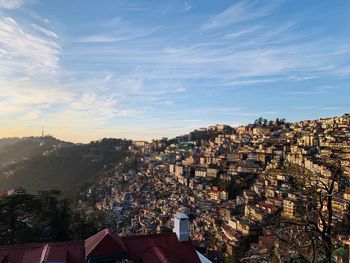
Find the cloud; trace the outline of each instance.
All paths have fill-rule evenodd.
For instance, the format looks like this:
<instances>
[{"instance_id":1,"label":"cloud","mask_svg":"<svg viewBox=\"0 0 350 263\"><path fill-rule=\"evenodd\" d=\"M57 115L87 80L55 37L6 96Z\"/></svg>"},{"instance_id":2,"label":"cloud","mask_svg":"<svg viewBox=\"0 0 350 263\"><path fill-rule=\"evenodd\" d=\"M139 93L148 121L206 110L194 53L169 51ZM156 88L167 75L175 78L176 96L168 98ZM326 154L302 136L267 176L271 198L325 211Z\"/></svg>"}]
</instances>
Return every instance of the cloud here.
<instances>
[{"instance_id":1,"label":"cloud","mask_svg":"<svg viewBox=\"0 0 350 263\"><path fill-rule=\"evenodd\" d=\"M187 2L184 3L183 12L187 12L191 10L192 9L192 5L191 5Z\"/></svg>"},{"instance_id":2,"label":"cloud","mask_svg":"<svg viewBox=\"0 0 350 263\"><path fill-rule=\"evenodd\" d=\"M12 123L20 122L20 124L33 125L40 125L45 124L57 127L62 126L76 127L78 129L83 129L89 127L96 127L100 125L106 125L111 119L133 117L139 114L137 110L126 106L120 105L118 101L108 96L93 91L83 90L73 90L69 87L43 84L30 80L0 80L1 107L0 120L8 123Z\"/></svg>"},{"instance_id":3,"label":"cloud","mask_svg":"<svg viewBox=\"0 0 350 263\"><path fill-rule=\"evenodd\" d=\"M1 107L0 118L2 124L6 122L41 126L43 121L53 129L87 134L89 132L103 136L103 132L123 131L127 138L136 130L143 136L141 127L151 127L145 132L152 138L152 133L177 135L186 129L180 119L198 120L203 118L228 123L235 119L243 120L264 115L282 115L281 108L271 108L269 102L263 102L264 95L257 101L256 95L270 92L278 97L296 99L288 94L302 95L331 92L325 89L316 89L313 83L325 79L338 80L350 72L348 62L350 48L345 45L349 40L343 36L328 38L315 23L306 28L301 14L297 14L286 17L274 16L281 2L253 1L238 2L220 13L208 16L203 25L203 13L191 17L184 13L194 9L189 2L169 3L159 6L150 6L144 14L148 19L130 16L130 12L121 12L121 16L105 21L94 21L82 35L69 35L81 29L81 25L59 25L66 30L59 31L54 28L55 23L34 13L21 17L14 11L0 11L12 17L0 16L0 103ZM310 84L310 89L297 88L293 90L284 87L301 85L305 83ZM131 11L141 11L140 7L122 4ZM183 17L179 23L174 24L171 16ZM205 121L195 122L200 127ZM160 130L155 132L158 122ZM157 19L151 19L156 13Z\"/></svg>"},{"instance_id":4,"label":"cloud","mask_svg":"<svg viewBox=\"0 0 350 263\"><path fill-rule=\"evenodd\" d=\"M146 37L151 35L157 32L160 28L160 26L150 28L135 26L123 20L119 17L117 17L107 22L103 23L103 26L107 27L108 31L106 32L88 35L82 36L74 40L75 42L92 43L106 43L128 41ZM112 26L113 30L109 30Z\"/></svg>"},{"instance_id":5,"label":"cloud","mask_svg":"<svg viewBox=\"0 0 350 263\"><path fill-rule=\"evenodd\" d=\"M32 28L38 31L39 32L40 32L46 36L53 39L57 39L58 37L58 35L52 31L46 29L35 24L32 24Z\"/></svg>"},{"instance_id":6,"label":"cloud","mask_svg":"<svg viewBox=\"0 0 350 263\"><path fill-rule=\"evenodd\" d=\"M28 27L18 23L14 18L8 17L0 18L0 76L27 76L31 77L48 73L53 74L58 70L58 66L60 46L56 41L57 35L51 31L35 25L34 27Z\"/></svg>"},{"instance_id":7,"label":"cloud","mask_svg":"<svg viewBox=\"0 0 350 263\"><path fill-rule=\"evenodd\" d=\"M16 9L20 7L26 3L28 1L24 0L0 0L0 9Z\"/></svg>"},{"instance_id":8,"label":"cloud","mask_svg":"<svg viewBox=\"0 0 350 263\"><path fill-rule=\"evenodd\" d=\"M277 111L263 111L261 112L251 112L237 113L235 114L242 116L256 116L254 117L261 116L272 115L276 115L280 113Z\"/></svg>"},{"instance_id":9,"label":"cloud","mask_svg":"<svg viewBox=\"0 0 350 263\"><path fill-rule=\"evenodd\" d=\"M233 24L250 21L259 18L269 15L281 4L274 1L272 1L265 5L259 5L259 1L249 1L245 0L247 1L242 1L231 6L221 13L214 16L202 26L202 29L205 30L213 29L227 26Z\"/></svg>"},{"instance_id":10,"label":"cloud","mask_svg":"<svg viewBox=\"0 0 350 263\"><path fill-rule=\"evenodd\" d=\"M321 110L329 111L333 111L341 109L341 107L335 106L330 106L326 107L322 107Z\"/></svg>"},{"instance_id":11,"label":"cloud","mask_svg":"<svg viewBox=\"0 0 350 263\"><path fill-rule=\"evenodd\" d=\"M79 46L70 52L78 57L83 57L86 65L94 65L97 60L100 66L106 68L113 73L113 78L108 78L108 85L104 86L112 92L119 92L119 96L124 98L131 103L144 99L143 103L151 103L157 100L169 100L168 96L178 96L197 91L198 96L204 97L209 88L213 94L222 94L229 89L241 89L249 87L259 87L263 88L268 84L291 82L298 82L317 79L321 76L331 76L338 72L339 62L347 52L335 53L339 45L335 40L302 38L301 41L295 42L293 37L307 35L293 20L278 24L261 24L254 21L240 30L231 30L231 38L227 37L227 33L217 36L214 42L212 34L208 31L202 32L203 35L200 40L194 36L187 36L186 43L176 39L159 37L165 32L160 30L159 34L149 35L137 41L133 41L126 43L106 43L103 47L91 45ZM88 80L82 85L89 85L89 76L101 74L99 69L88 71ZM132 31L132 27L126 27L125 31ZM102 80L107 77L103 72Z\"/></svg>"},{"instance_id":12,"label":"cloud","mask_svg":"<svg viewBox=\"0 0 350 263\"><path fill-rule=\"evenodd\" d=\"M173 106L174 104L174 102L170 100L165 100L164 103L164 105L169 106Z\"/></svg>"},{"instance_id":13,"label":"cloud","mask_svg":"<svg viewBox=\"0 0 350 263\"><path fill-rule=\"evenodd\" d=\"M39 22L41 23L48 24L50 23L50 20L48 18L38 14L38 13L28 9L26 9L26 13L27 13L33 18Z\"/></svg>"},{"instance_id":14,"label":"cloud","mask_svg":"<svg viewBox=\"0 0 350 263\"><path fill-rule=\"evenodd\" d=\"M24 116L20 118L20 121L30 121L37 120L39 118L40 112L41 111L36 110L32 110L24 114Z\"/></svg>"},{"instance_id":15,"label":"cloud","mask_svg":"<svg viewBox=\"0 0 350 263\"><path fill-rule=\"evenodd\" d=\"M263 28L262 27L261 25L260 25L256 25L258 26L254 26L248 27L244 29L230 33L226 35L226 38L231 39L236 39L241 37L244 36L251 35L249 34L254 33Z\"/></svg>"},{"instance_id":16,"label":"cloud","mask_svg":"<svg viewBox=\"0 0 350 263\"><path fill-rule=\"evenodd\" d=\"M177 86L175 89L175 92L185 92L186 91L186 87L185 89L184 87L180 85L181 86Z\"/></svg>"},{"instance_id":17,"label":"cloud","mask_svg":"<svg viewBox=\"0 0 350 263\"><path fill-rule=\"evenodd\" d=\"M144 28L135 29L131 31L127 31L122 29L118 31L111 32L102 34L95 34L81 37L77 42L94 43L100 43L117 42L128 41L140 38L145 37L156 32L159 28L160 27L154 27L156 28L148 29L148 30Z\"/></svg>"},{"instance_id":18,"label":"cloud","mask_svg":"<svg viewBox=\"0 0 350 263\"><path fill-rule=\"evenodd\" d=\"M325 94L330 92L334 88L330 86L320 86L322 87L312 88L305 88L302 90L297 90L286 92L286 94L295 95L318 94Z\"/></svg>"},{"instance_id":19,"label":"cloud","mask_svg":"<svg viewBox=\"0 0 350 263\"><path fill-rule=\"evenodd\" d=\"M235 118L246 119L263 115L273 116L282 113L280 108L271 108L261 103L253 110L249 109L237 110L231 108L225 98L232 96L232 103L237 103L241 106L247 103L241 95L243 90L248 92L249 88L262 89L267 88L274 89L278 83L282 86L288 83L297 83L314 80L322 76L333 76L337 73L342 57L350 50L341 46L342 40L334 41L321 36L310 38L307 30L299 26L298 21L288 20L278 23L271 21L262 23L256 19L272 15L278 4L265 7L256 2L244 2L243 7L249 18L242 27L236 27L230 22L227 27L215 27L219 31L206 30L197 32L198 24L186 25L186 29L182 28L182 37L169 35L166 26L158 29L157 34L148 34L135 41L104 42L101 46L90 43L75 46L70 52L76 59L84 58L84 67L86 79L77 85L93 87L100 87L128 109L133 109L131 116L133 120L142 119L142 125L149 121L167 122L173 116L185 116L191 118L201 118L204 111L209 116L220 119L223 115L227 122ZM153 25L144 24L138 28L137 23L126 23L121 18L114 22L124 24L123 32L119 36L124 36L124 32L132 32L134 28L152 29ZM211 109L205 111L202 106L212 104L214 98L223 100L222 109ZM90 76L100 76L101 81L93 81ZM286 91L276 89L276 93L285 95ZM341 47L343 52L335 53ZM99 68L94 67L98 61ZM105 74L110 71L112 75ZM106 27L101 27L102 32ZM312 92L324 92L316 90Z\"/></svg>"}]
</instances>

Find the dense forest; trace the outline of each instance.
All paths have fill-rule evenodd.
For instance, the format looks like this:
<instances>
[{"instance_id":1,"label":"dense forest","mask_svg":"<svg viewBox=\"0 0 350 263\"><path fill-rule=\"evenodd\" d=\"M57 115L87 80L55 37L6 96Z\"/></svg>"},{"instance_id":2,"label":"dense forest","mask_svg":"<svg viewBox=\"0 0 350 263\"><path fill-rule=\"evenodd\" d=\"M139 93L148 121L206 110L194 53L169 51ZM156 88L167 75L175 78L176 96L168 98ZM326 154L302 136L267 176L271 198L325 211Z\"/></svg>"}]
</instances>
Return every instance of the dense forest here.
<instances>
[{"instance_id":1,"label":"dense forest","mask_svg":"<svg viewBox=\"0 0 350 263\"><path fill-rule=\"evenodd\" d=\"M93 221L87 221L83 216L73 211L68 200L60 198L60 192L55 190L49 191L40 191L35 195L25 194L25 193L0 197L0 245L16 244L38 242L43 242L73 240L85 239L96 232L96 227Z\"/></svg>"}]
</instances>

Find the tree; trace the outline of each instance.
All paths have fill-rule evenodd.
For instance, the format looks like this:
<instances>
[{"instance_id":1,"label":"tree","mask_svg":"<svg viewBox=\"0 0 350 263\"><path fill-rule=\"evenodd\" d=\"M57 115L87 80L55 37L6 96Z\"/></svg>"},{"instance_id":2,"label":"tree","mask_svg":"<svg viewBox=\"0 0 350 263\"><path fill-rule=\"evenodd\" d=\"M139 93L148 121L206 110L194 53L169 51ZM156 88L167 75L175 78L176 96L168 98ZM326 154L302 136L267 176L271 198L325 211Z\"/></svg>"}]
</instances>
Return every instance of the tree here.
<instances>
[{"instance_id":1,"label":"tree","mask_svg":"<svg viewBox=\"0 0 350 263\"><path fill-rule=\"evenodd\" d=\"M287 250L297 251L301 254L307 255L312 263L319 259L323 259L323 262L332 262L332 258L333 252L338 246L333 239L336 235L342 231L335 227L336 222L334 218L333 203L334 198L344 192L346 181L344 179L340 163L330 164L332 173L328 178L318 173L312 173L305 171L301 174L293 174L296 178L296 182L305 198L303 201L302 212L299 218L289 219L284 218L277 220L277 229L280 233L279 238L286 246Z\"/></svg>"},{"instance_id":2,"label":"tree","mask_svg":"<svg viewBox=\"0 0 350 263\"><path fill-rule=\"evenodd\" d=\"M68 219L70 212L69 206L67 200L63 200L59 201L58 198L61 192L57 190L51 190L47 191L39 191L37 197L41 204L42 232L43 241L63 241L69 239L67 227L68 229L69 219Z\"/></svg>"},{"instance_id":3,"label":"tree","mask_svg":"<svg viewBox=\"0 0 350 263\"><path fill-rule=\"evenodd\" d=\"M79 239L86 238L97 232L94 222L87 222L83 217L72 210L69 201L65 199L59 199L60 192L56 190L42 191L37 195L23 194L10 195L0 198L0 244L8 245L9 244L17 244L33 242L42 242L63 241L72 239Z\"/></svg>"},{"instance_id":4,"label":"tree","mask_svg":"<svg viewBox=\"0 0 350 263\"><path fill-rule=\"evenodd\" d=\"M12 195L0 198L0 243L5 244L14 244L31 241L32 238L37 236L38 230L38 225L40 221L38 217L38 212L40 205L38 201L34 196L26 194L21 194L17 195Z\"/></svg>"},{"instance_id":5,"label":"tree","mask_svg":"<svg viewBox=\"0 0 350 263\"><path fill-rule=\"evenodd\" d=\"M263 118L261 117L260 117L254 121L254 126L262 126L263 122Z\"/></svg>"},{"instance_id":6,"label":"tree","mask_svg":"<svg viewBox=\"0 0 350 263\"><path fill-rule=\"evenodd\" d=\"M82 215L74 212L70 218L69 229L70 238L74 240L78 240L85 239L91 236L97 232L99 232L98 231L94 224L91 222L82 217Z\"/></svg>"}]
</instances>

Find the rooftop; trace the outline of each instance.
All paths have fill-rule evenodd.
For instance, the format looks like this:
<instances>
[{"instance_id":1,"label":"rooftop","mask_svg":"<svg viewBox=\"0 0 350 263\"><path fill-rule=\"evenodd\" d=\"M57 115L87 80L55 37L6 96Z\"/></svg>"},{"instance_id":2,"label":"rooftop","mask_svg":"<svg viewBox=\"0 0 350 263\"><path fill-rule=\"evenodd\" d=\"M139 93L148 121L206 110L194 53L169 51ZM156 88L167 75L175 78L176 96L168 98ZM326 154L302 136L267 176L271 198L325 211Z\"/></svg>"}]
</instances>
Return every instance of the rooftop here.
<instances>
[{"instance_id":1,"label":"rooftop","mask_svg":"<svg viewBox=\"0 0 350 263\"><path fill-rule=\"evenodd\" d=\"M136 263L178 263L182 262L187 263L192 263L201 262L194 247L190 241L179 242L175 233L167 233L147 235L129 236L121 237L112 233L107 229L105 229L85 240L54 243L30 244L6 246L0 247L0 263L36 263L51 262L74 263L84 263L82 262L96 263L108 260L116 260L129 259ZM182 213L178 213L181 217L186 216Z\"/></svg>"}]
</instances>

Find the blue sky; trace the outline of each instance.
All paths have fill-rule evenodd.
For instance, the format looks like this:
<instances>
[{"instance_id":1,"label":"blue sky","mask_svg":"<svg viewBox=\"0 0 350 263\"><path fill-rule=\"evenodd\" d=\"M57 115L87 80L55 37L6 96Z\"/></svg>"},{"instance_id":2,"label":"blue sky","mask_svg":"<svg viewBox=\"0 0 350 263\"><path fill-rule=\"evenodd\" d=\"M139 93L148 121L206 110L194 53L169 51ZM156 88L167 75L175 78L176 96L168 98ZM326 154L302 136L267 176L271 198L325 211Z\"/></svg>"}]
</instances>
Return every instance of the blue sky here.
<instances>
[{"instance_id":1,"label":"blue sky","mask_svg":"<svg viewBox=\"0 0 350 263\"><path fill-rule=\"evenodd\" d=\"M291 121L339 115L349 111L350 107L350 34L350 1L223 1L201 0L194 1L160 0L139 1L123 0L88 1L84 0L0 0L0 136L19 136L40 134L42 125L50 133L62 139L85 142L104 137L117 137L137 139L147 139L184 134L196 128L218 123L237 125L252 122L260 116L269 119L280 117Z\"/></svg>"}]
</instances>

